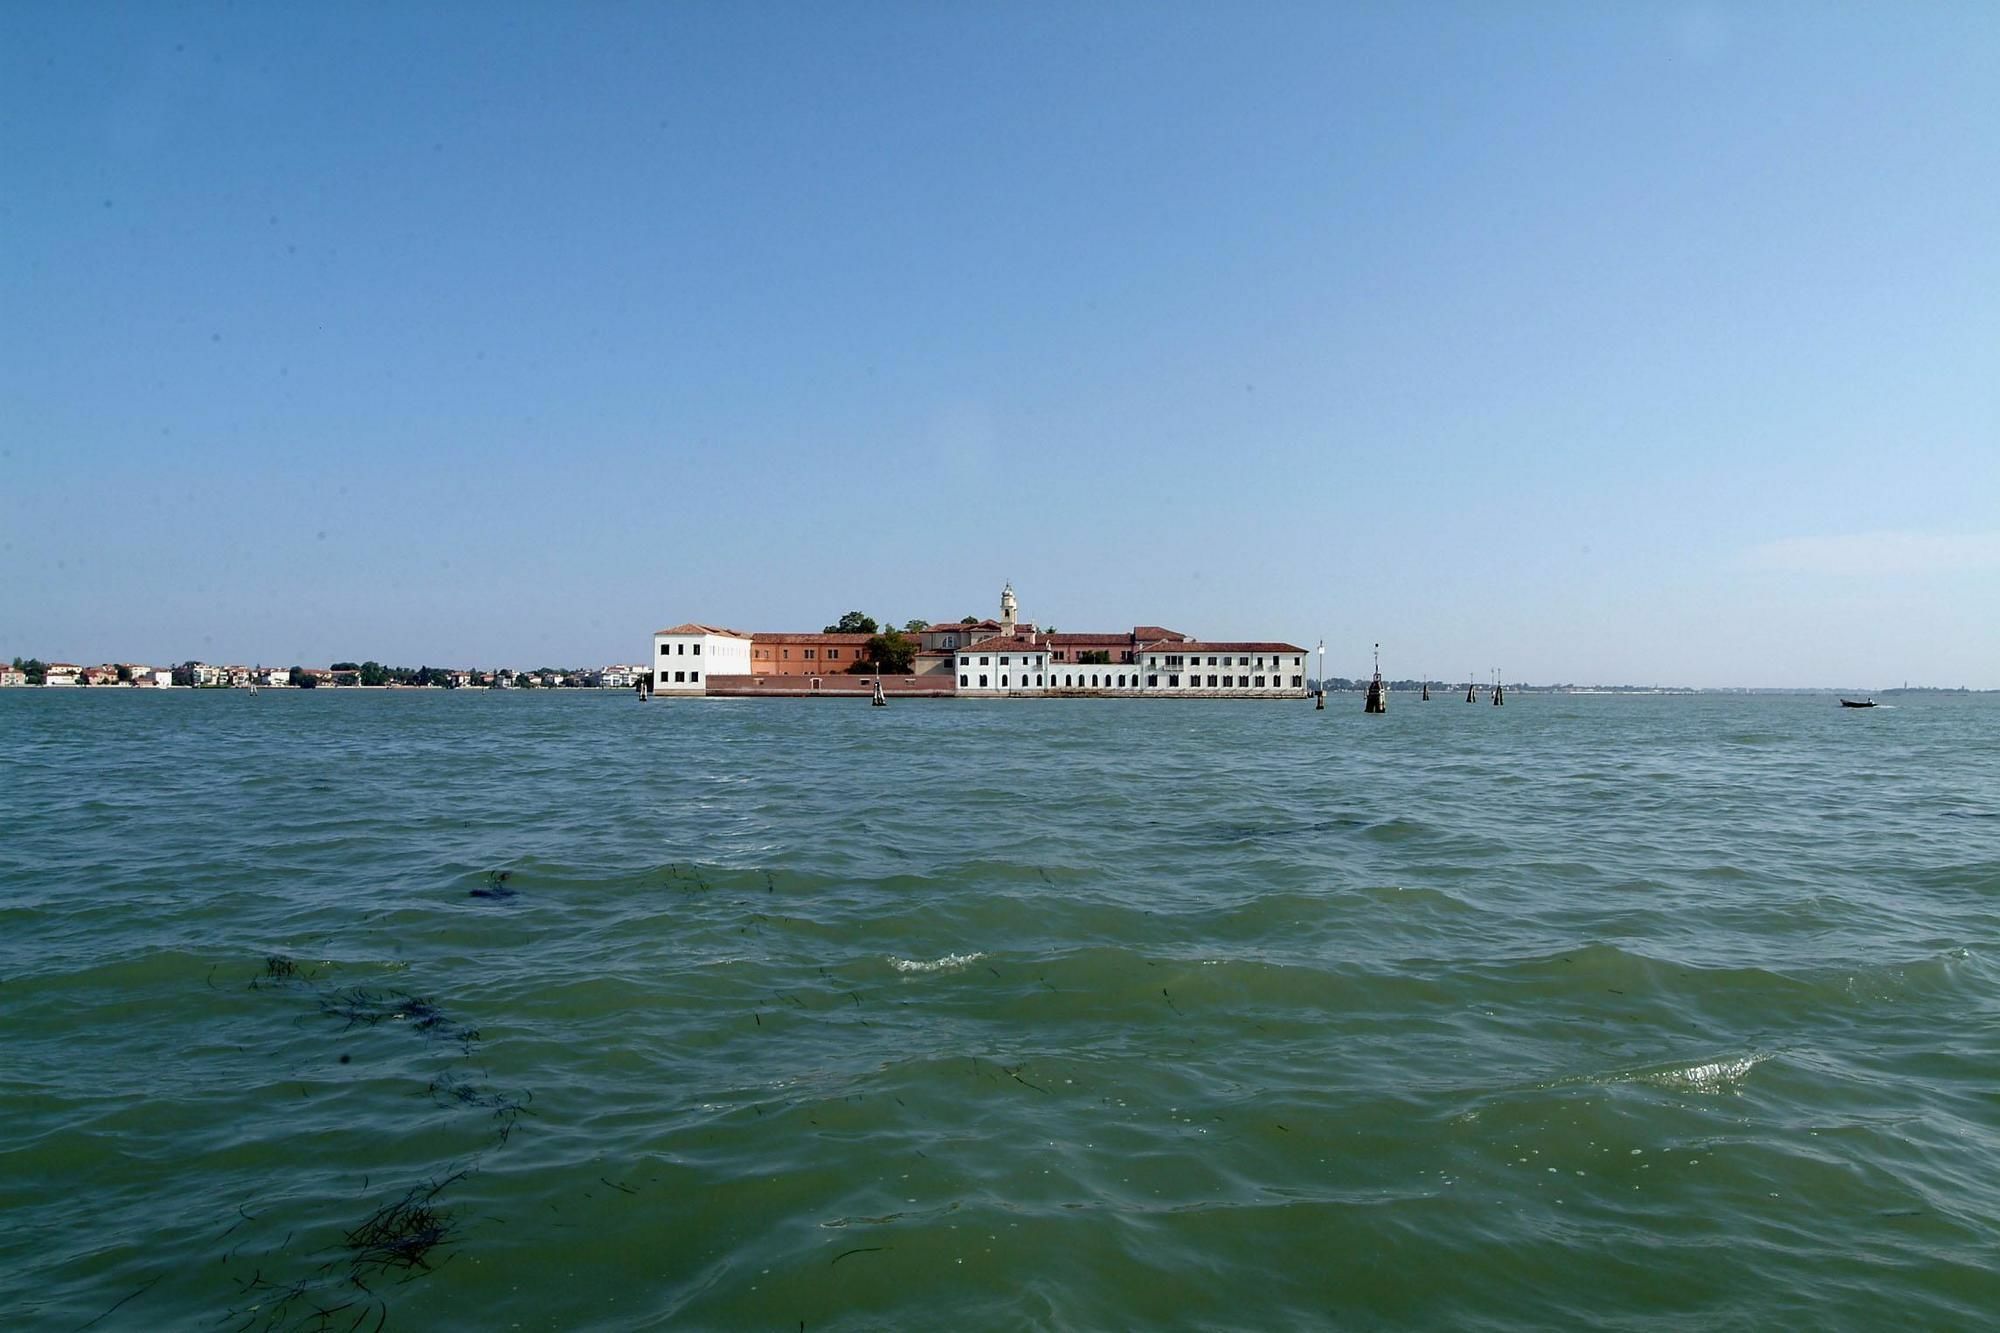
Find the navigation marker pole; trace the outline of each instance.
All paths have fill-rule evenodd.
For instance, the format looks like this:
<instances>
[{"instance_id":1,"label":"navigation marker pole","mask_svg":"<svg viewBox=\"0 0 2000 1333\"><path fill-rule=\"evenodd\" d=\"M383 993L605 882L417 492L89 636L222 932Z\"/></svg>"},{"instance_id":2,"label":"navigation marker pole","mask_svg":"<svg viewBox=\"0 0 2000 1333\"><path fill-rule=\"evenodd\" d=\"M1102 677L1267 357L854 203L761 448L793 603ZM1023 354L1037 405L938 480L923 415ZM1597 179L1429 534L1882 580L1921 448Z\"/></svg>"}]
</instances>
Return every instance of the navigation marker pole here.
<instances>
[{"instance_id":1,"label":"navigation marker pole","mask_svg":"<svg viewBox=\"0 0 2000 1333\"><path fill-rule=\"evenodd\" d=\"M1325 710L1326 694L1326 680L1324 672L1324 662L1325 646L1323 638L1318 644L1319 664L1318 687L1316 693L1315 709L1321 711Z\"/></svg>"},{"instance_id":2,"label":"navigation marker pole","mask_svg":"<svg viewBox=\"0 0 2000 1333\"><path fill-rule=\"evenodd\" d=\"M1376 643L1374 655L1375 659L1373 675L1366 695L1364 712L1368 714L1377 714L1386 713L1387 705L1387 692L1383 683L1379 666L1379 643Z\"/></svg>"}]
</instances>

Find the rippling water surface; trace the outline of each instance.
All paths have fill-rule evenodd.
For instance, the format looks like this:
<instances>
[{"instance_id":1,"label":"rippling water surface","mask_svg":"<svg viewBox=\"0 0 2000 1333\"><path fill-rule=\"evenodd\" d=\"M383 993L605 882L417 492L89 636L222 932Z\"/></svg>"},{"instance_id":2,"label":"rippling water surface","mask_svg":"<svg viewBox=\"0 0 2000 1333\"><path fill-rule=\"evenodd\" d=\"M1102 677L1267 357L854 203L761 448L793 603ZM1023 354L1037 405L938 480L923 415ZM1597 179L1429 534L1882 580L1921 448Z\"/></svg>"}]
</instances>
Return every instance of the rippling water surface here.
<instances>
[{"instance_id":1,"label":"rippling water surface","mask_svg":"<svg viewBox=\"0 0 2000 1333\"><path fill-rule=\"evenodd\" d=\"M1387 717L1270 703L656 701L592 694L0 691L0 1303L8 1328L474 1329L1412 1326L1472 1328L1990 1327L2000 1296L2000 702L1922 697L1858 714L1821 697L1511 697L1506 709L1398 697Z\"/></svg>"}]
</instances>

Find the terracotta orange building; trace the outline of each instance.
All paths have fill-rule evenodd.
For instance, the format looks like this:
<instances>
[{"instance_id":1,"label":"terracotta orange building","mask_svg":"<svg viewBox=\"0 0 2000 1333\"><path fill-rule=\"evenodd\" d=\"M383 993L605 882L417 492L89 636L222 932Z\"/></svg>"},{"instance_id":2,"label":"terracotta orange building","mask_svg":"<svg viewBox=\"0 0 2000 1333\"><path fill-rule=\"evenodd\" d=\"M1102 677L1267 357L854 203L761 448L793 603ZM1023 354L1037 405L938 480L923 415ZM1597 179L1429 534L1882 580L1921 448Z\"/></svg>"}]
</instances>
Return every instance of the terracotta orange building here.
<instances>
[{"instance_id":1,"label":"terracotta orange building","mask_svg":"<svg viewBox=\"0 0 2000 1333\"><path fill-rule=\"evenodd\" d=\"M798 676L843 674L866 657L866 646L872 635L861 633L813 633L757 632L751 635L751 674L761 676Z\"/></svg>"}]
</instances>

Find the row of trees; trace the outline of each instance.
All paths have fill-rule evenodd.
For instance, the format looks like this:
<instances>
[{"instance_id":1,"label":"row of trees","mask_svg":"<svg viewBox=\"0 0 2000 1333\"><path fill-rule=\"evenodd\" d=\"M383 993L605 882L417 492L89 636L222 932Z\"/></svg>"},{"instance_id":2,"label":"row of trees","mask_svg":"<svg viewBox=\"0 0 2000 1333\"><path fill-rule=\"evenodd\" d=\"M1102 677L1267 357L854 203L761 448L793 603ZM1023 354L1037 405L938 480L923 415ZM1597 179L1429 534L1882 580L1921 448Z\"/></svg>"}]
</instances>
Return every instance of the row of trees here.
<instances>
[{"instance_id":1,"label":"row of trees","mask_svg":"<svg viewBox=\"0 0 2000 1333\"><path fill-rule=\"evenodd\" d=\"M454 687L457 683L451 670L443 668L430 668L427 664L418 668L392 667L371 660L360 663L342 662L333 663L329 670L356 674L362 686L381 686L391 684L426 686ZM301 671L296 666L293 670L295 682Z\"/></svg>"},{"instance_id":2,"label":"row of trees","mask_svg":"<svg viewBox=\"0 0 2000 1333\"><path fill-rule=\"evenodd\" d=\"M822 632L829 633L858 633L875 634L882 631L882 623L892 626L888 632L895 632L892 621L881 622L855 609L845 614L836 623L826 626ZM931 628L931 622L920 619L910 619L902 625L901 632L909 634L919 633ZM979 617L967 616L957 623L966 624L976 623Z\"/></svg>"}]
</instances>

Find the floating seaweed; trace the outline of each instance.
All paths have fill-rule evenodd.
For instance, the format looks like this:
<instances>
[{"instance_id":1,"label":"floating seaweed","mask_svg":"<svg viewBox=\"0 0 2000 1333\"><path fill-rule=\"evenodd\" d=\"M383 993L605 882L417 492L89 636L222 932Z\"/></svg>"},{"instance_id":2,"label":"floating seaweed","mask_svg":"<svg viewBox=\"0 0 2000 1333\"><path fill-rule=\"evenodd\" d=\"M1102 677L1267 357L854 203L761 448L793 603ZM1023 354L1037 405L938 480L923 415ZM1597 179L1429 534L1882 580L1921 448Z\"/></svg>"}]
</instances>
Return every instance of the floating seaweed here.
<instances>
[{"instance_id":1,"label":"floating seaweed","mask_svg":"<svg viewBox=\"0 0 2000 1333\"><path fill-rule=\"evenodd\" d=\"M360 1026L374 1027L386 1022L399 1022L434 1039L455 1041L468 1049L479 1039L479 1031L449 1018L431 999L400 991L379 991L353 986L322 996L319 1002L322 1013L344 1021L345 1030Z\"/></svg>"},{"instance_id":2,"label":"floating seaweed","mask_svg":"<svg viewBox=\"0 0 2000 1333\"><path fill-rule=\"evenodd\" d=\"M345 1237L345 1244L352 1253L351 1276L357 1279L370 1270L418 1269L432 1272L431 1253L452 1240L452 1214L434 1203L443 1190L468 1174L462 1170L440 1179L428 1181L409 1190L403 1197L376 1210Z\"/></svg>"},{"instance_id":3,"label":"floating seaweed","mask_svg":"<svg viewBox=\"0 0 2000 1333\"><path fill-rule=\"evenodd\" d=\"M316 977L316 971L303 971L297 961L278 953L266 956L262 970L255 975L249 984L252 990L279 987L301 982L311 982Z\"/></svg>"},{"instance_id":4,"label":"floating seaweed","mask_svg":"<svg viewBox=\"0 0 2000 1333\"><path fill-rule=\"evenodd\" d=\"M449 1258L434 1262L435 1253L456 1240L452 1210L438 1206L438 1195L470 1172L461 1170L413 1187L396 1200L378 1207L342 1238L348 1255L343 1276L339 1260L321 1263L306 1276L287 1283L266 1278L261 1267L236 1282L240 1295L254 1298L252 1303L224 1315L237 1333L261 1327L267 1333L359 1333L363 1328L378 1333L387 1323L389 1309L386 1300L369 1286L368 1278L401 1271L404 1283L439 1268ZM266 1257L274 1257L289 1244L287 1240Z\"/></svg>"},{"instance_id":5,"label":"floating seaweed","mask_svg":"<svg viewBox=\"0 0 2000 1333\"><path fill-rule=\"evenodd\" d=\"M483 885L470 890L469 896L475 898L499 900L506 900L517 896L518 891L508 884L512 874L510 870L494 870L489 872Z\"/></svg>"},{"instance_id":6,"label":"floating seaweed","mask_svg":"<svg viewBox=\"0 0 2000 1333\"><path fill-rule=\"evenodd\" d=\"M516 1122L524 1114L534 1114L527 1105L534 1098L530 1091L525 1102L491 1088L464 1080L448 1071L431 1081L426 1090L436 1105L488 1109L500 1124L498 1135L500 1143L506 1143Z\"/></svg>"}]
</instances>

